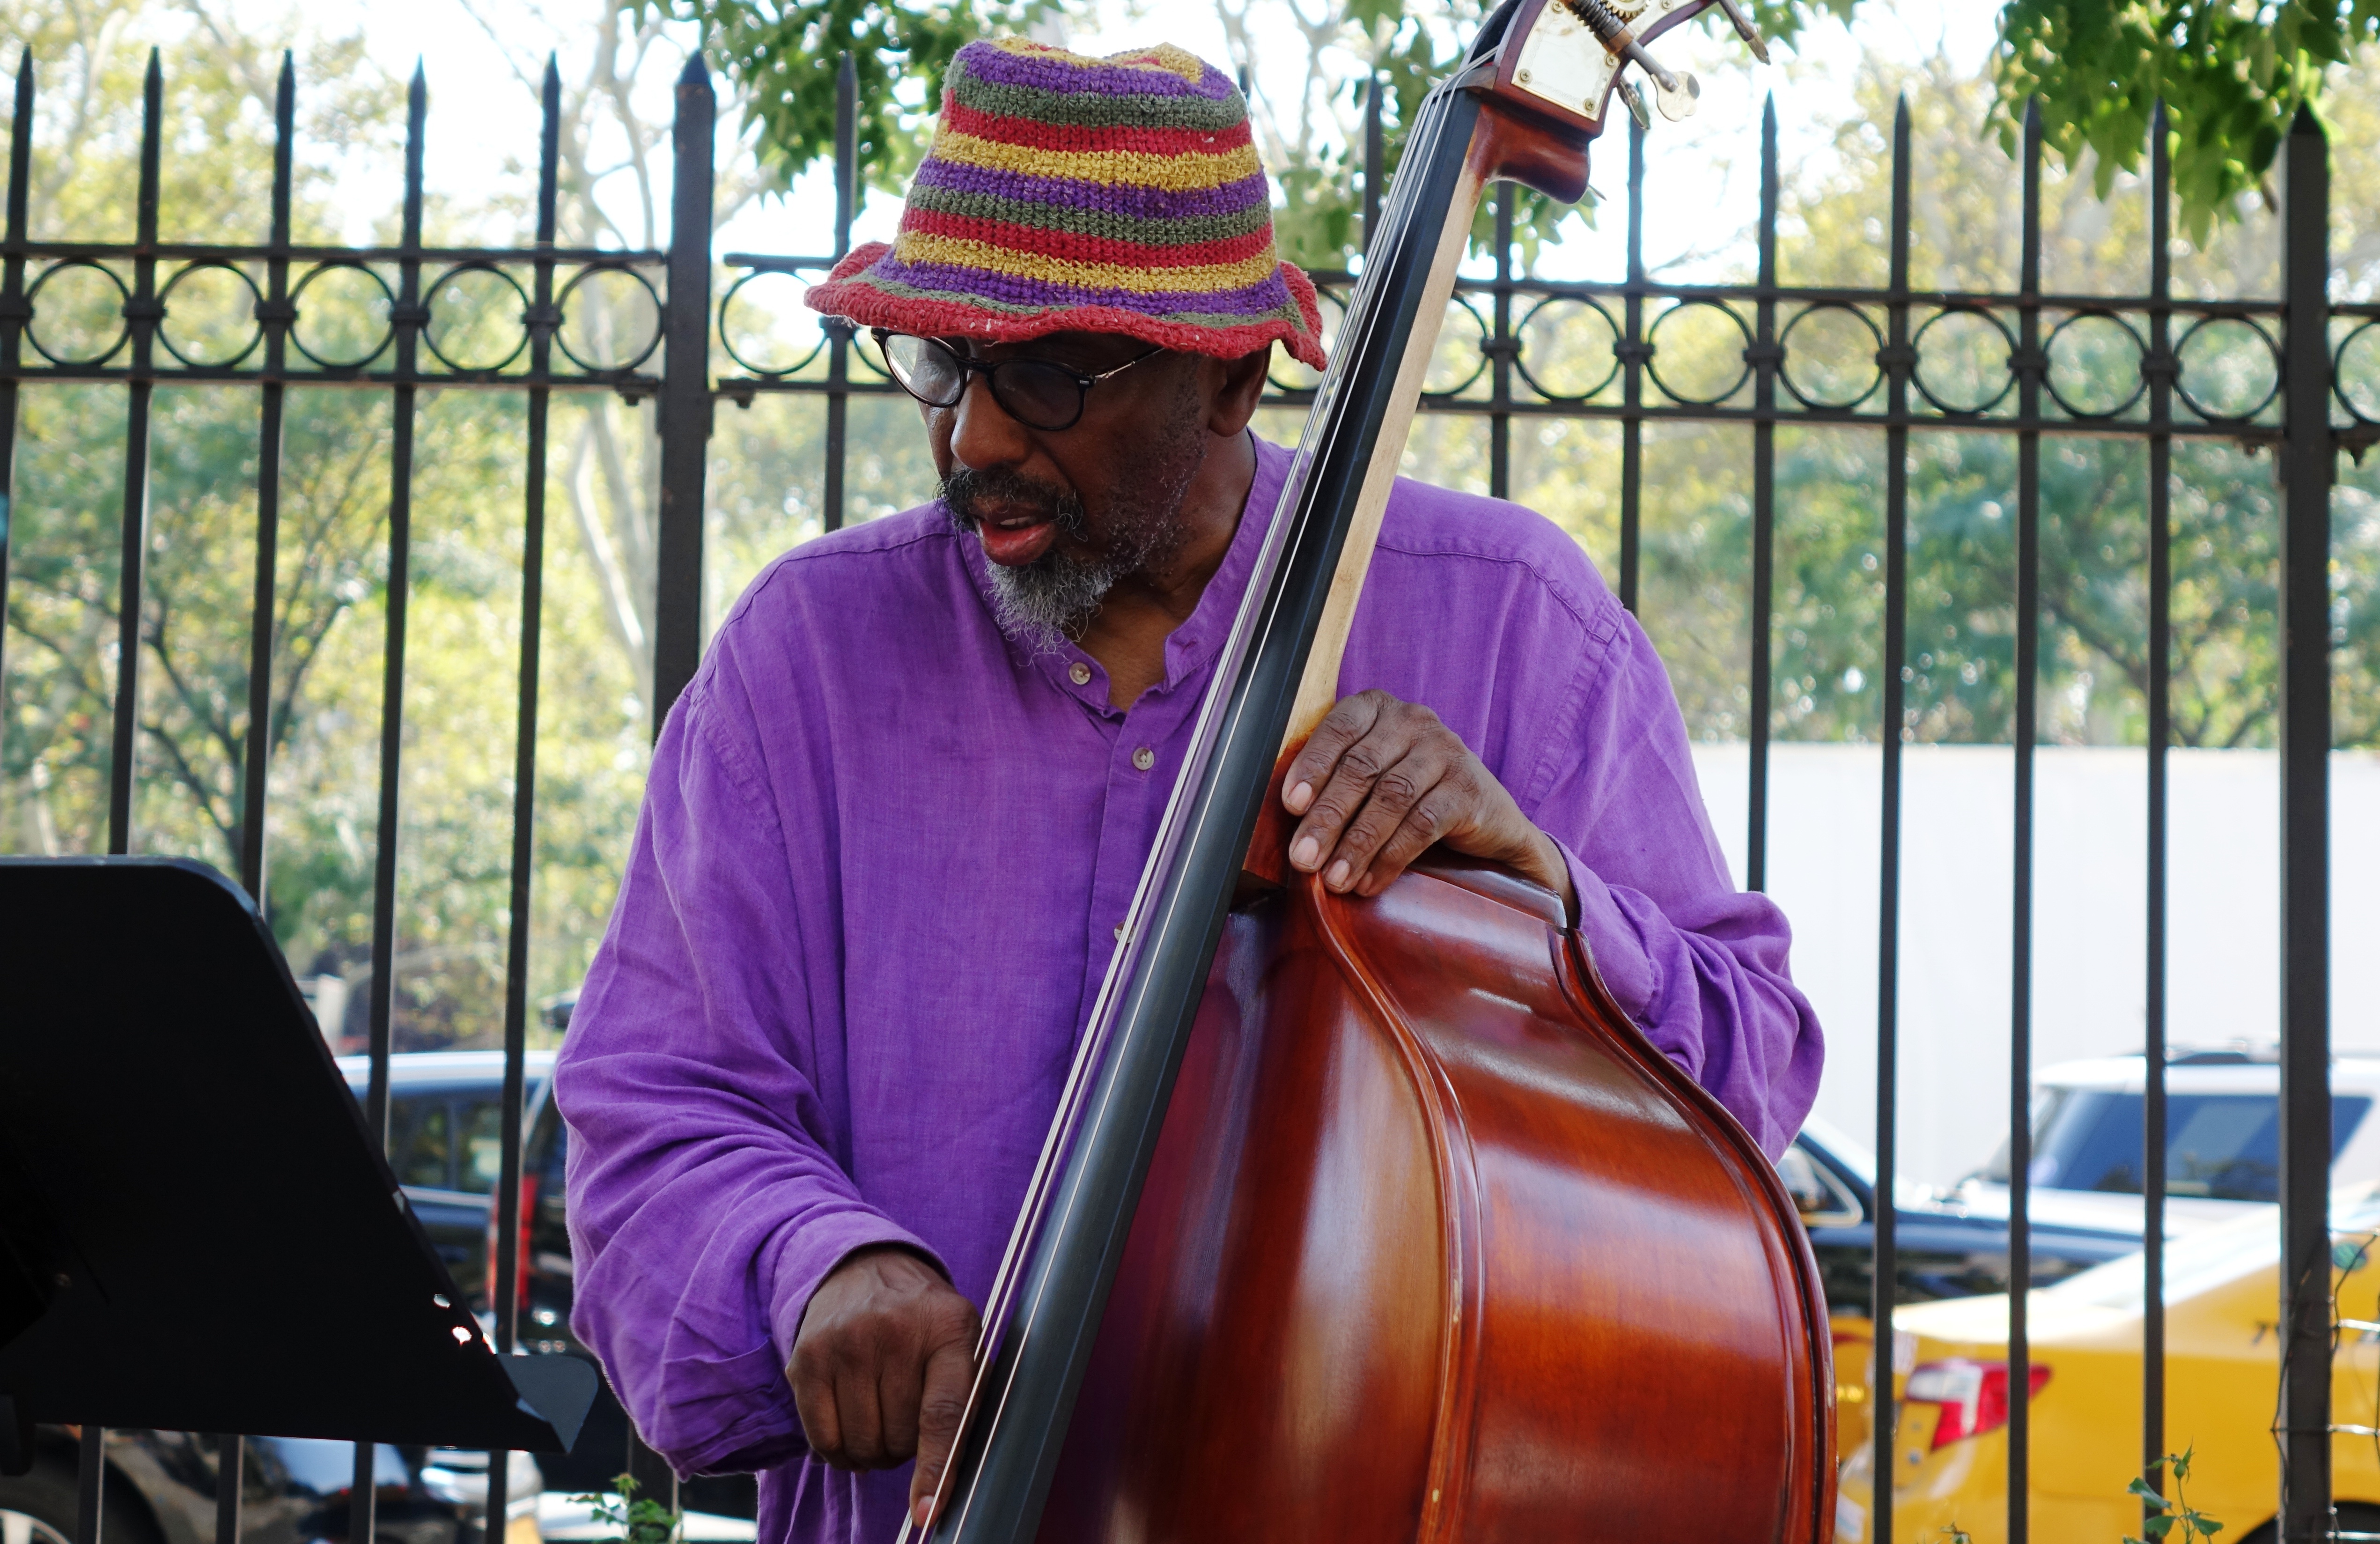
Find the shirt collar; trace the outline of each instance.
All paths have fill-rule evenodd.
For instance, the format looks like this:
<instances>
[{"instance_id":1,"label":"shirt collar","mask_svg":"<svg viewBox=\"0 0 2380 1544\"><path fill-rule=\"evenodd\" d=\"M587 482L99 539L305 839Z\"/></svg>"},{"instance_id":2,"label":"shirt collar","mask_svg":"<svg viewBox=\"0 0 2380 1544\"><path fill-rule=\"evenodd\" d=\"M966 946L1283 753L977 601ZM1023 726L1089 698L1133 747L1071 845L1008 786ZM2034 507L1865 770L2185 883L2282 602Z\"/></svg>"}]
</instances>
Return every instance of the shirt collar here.
<instances>
[{"instance_id":1,"label":"shirt collar","mask_svg":"<svg viewBox=\"0 0 2380 1544\"><path fill-rule=\"evenodd\" d=\"M1274 518L1291 457L1289 453L1260 439L1249 429L1247 434L1256 455L1255 473L1232 541L1192 614L1167 639L1165 689L1172 689L1192 675L1201 672L1215 659L1237 614L1245 588Z\"/></svg>"}]
</instances>

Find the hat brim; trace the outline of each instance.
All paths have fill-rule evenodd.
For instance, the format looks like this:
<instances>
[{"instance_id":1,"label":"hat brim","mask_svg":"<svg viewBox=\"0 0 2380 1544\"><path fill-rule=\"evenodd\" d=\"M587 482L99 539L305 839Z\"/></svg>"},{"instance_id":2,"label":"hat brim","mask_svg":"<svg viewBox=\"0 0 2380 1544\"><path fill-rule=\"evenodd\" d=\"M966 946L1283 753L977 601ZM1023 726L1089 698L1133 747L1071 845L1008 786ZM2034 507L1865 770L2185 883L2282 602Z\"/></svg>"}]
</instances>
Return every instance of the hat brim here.
<instances>
[{"instance_id":1,"label":"hat brim","mask_svg":"<svg viewBox=\"0 0 2380 1544\"><path fill-rule=\"evenodd\" d=\"M993 343L1018 343L1061 332L1084 331L1125 334L1168 349L1235 359L1278 341L1295 359L1318 371L1327 366L1316 288L1304 272L1284 261L1275 270L1290 303L1240 321L1203 314L1196 322L1085 296L1081 300L1020 305L929 289L898 277L892 245L875 241L853 249L804 298L811 309L861 325L930 336L976 338Z\"/></svg>"}]
</instances>

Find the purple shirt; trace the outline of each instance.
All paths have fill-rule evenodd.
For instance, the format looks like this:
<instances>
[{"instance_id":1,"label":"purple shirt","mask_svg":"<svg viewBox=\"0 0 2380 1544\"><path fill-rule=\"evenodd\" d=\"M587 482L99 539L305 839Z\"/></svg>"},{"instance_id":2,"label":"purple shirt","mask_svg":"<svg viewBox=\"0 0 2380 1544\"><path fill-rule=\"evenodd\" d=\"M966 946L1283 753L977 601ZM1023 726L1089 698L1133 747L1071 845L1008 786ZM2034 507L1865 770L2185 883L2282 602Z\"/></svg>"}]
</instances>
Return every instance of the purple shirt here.
<instances>
[{"instance_id":1,"label":"purple shirt","mask_svg":"<svg viewBox=\"0 0 2380 1544\"><path fill-rule=\"evenodd\" d=\"M556 1097L569 1125L568 1216L576 1263L575 1332L598 1354L642 1435L681 1472L760 1469L759 1540L891 1540L905 1503L907 1469L854 1477L809 1460L783 1368L812 1290L853 1249L893 1242L928 1252L978 1304L988 1290L1257 549L1291 457L1261 441L1246 518L1195 612L1167 640L1165 681L1117 711L1099 663L1073 647L1034 656L1009 643L992 619L981 546L930 505L810 541L763 569L722 626L658 741L631 861L557 1064ZM1789 1142L1815 1093L1823 1051L1817 1023L1787 973L1788 925L1767 897L1735 893L1697 791L1680 710L1651 645L1563 531L1518 506L1401 480L1390 501L1340 680L1342 694L1375 687L1434 709L1570 856L1585 939L1612 993L1658 1047L1726 1104L1772 1155Z\"/></svg>"}]
</instances>

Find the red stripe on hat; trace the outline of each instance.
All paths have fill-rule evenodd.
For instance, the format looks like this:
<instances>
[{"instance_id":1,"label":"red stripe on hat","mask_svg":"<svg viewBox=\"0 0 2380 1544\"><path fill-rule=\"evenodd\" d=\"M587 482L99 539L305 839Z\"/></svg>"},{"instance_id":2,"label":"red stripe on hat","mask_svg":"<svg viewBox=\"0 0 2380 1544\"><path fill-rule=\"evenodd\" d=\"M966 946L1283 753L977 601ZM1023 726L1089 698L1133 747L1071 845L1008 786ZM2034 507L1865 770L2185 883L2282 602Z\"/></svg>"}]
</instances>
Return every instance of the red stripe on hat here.
<instances>
[{"instance_id":1,"label":"red stripe on hat","mask_svg":"<svg viewBox=\"0 0 2380 1544\"><path fill-rule=\"evenodd\" d=\"M1099 127L1053 125L1022 117L987 113L946 96L941 122L955 132L988 140L1058 152L1075 152L1118 151L1160 155L1226 153L1253 142L1249 124L1245 120L1220 130L1131 126Z\"/></svg>"},{"instance_id":2,"label":"red stripe on hat","mask_svg":"<svg viewBox=\"0 0 2380 1544\"><path fill-rule=\"evenodd\" d=\"M1238 261L1266 252L1273 238L1269 225L1235 237L1207 242L1155 246L956 214L912 206L904 211L900 229L978 241L1006 249L1068 260L1132 265L1155 270Z\"/></svg>"}]
</instances>

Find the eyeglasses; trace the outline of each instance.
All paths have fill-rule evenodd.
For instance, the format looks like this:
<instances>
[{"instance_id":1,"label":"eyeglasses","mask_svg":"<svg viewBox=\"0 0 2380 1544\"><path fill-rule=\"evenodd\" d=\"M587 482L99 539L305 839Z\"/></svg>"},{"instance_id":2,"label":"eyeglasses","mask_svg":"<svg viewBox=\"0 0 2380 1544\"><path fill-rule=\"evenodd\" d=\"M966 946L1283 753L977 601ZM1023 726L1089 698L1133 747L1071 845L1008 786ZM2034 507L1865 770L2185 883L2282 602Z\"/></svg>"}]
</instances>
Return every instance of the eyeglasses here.
<instances>
[{"instance_id":1,"label":"eyeglasses","mask_svg":"<svg viewBox=\"0 0 2380 1544\"><path fill-rule=\"evenodd\" d=\"M1071 429L1083 416L1089 388L1165 351L1160 345L1109 371L1088 375L1046 359L1018 358L988 362L965 358L940 341L878 328L871 332L888 373L904 390L929 407L954 407L964 396L971 376L981 373L1001 408L1027 428L1051 432Z\"/></svg>"}]
</instances>

